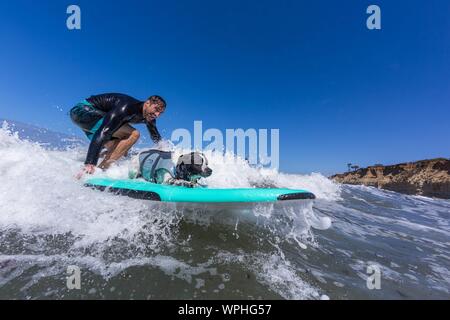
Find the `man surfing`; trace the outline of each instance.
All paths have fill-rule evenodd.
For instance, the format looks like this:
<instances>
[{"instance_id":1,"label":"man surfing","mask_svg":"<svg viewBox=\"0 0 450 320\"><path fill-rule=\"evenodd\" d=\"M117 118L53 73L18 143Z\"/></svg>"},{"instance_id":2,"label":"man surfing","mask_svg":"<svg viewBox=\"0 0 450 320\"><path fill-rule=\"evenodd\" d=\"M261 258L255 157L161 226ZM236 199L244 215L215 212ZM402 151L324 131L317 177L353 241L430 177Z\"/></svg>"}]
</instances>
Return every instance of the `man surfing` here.
<instances>
[{"instance_id":1,"label":"man surfing","mask_svg":"<svg viewBox=\"0 0 450 320\"><path fill-rule=\"evenodd\" d=\"M160 96L153 95L145 101L141 101L127 95L118 93L108 93L93 96L80 102L70 110L70 116L72 120L77 126L81 128L91 142L89 146L84 168L77 176L78 180L85 173L91 174L94 173L102 148L106 147L106 152L102 161L98 167L106 169L113 163L125 155L138 140L140 136L140 132L129 124L145 123L152 139L156 144L161 140L161 136L158 131L156 125L156 119L165 111L166 103Z\"/></svg>"}]
</instances>

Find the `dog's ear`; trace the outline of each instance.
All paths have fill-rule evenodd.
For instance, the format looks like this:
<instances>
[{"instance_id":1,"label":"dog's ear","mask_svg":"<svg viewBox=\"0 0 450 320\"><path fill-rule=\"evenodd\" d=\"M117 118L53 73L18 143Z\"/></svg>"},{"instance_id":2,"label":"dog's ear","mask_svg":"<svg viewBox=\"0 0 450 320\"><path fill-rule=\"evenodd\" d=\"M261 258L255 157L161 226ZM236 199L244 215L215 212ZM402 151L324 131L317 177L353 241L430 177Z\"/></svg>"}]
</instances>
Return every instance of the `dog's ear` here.
<instances>
[{"instance_id":1,"label":"dog's ear","mask_svg":"<svg viewBox=\"0 0 450 320\"><path fill-rule=\"evenodd\" d=\"M185 165L183 161L178 161L178 163L176 167L176 177L179 179L185 179L186 173L186 169Z\"/></svg>"}]
</instances>

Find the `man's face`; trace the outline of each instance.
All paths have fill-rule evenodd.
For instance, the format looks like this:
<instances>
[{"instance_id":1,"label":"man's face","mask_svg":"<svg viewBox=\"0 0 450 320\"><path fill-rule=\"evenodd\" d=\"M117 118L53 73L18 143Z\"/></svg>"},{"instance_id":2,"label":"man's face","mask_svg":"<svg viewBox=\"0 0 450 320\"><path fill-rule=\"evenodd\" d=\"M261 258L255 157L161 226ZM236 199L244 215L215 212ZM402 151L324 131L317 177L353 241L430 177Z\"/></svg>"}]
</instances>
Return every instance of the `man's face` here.
<instances>
[{"instance_id":1,"label":"man's face","mask_svg":"<svg viewBox=\"0 0 450 320\"><path fill-rule=\"evenodd\" d=\"M156 119L157 118L164 112L164 108L160 105L155 103L156 104L152 104L148 101L147 101L144 106L144 116L147 121L151 121Z\"/></svg>"}]
</instances>

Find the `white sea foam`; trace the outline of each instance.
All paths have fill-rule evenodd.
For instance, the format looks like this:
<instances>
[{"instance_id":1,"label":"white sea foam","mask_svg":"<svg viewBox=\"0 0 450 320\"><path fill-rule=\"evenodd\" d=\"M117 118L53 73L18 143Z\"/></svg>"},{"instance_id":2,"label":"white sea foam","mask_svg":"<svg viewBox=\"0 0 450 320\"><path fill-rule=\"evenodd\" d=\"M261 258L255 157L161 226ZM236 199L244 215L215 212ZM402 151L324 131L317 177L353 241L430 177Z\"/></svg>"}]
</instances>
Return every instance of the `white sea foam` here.
<instances>
[{"instance_id":1,"label":"white sea foam","mask_svg":"<svg viewBox=\"0 0 450 320\"><path fill-rule=\"evenodd\" d=\"M33 265L39 265L44 269L33 276L27 287L31 286L41 277L54 275L63 269L54 267L59 262L77 262L106 277L116 274L120 271L134 265L155 265L170 275L174 265L186 271L181 278L190 282L191 276L202 272L180 261L174 264L169 259L155 258L161 250L166 250L175 239L182 214L170 206L164 209L155 203L123 197L92 190L83 186L83 180L79 181L73 177L82 168L86 147L63 150L51 150L35 142L23 140L4 125L0 130L0 173L3 179L0 185L0 232L5 251L1 257L0 263L19 262L22 268L12 270L8 275L5 268L0 275L4 284L20 276ZM305 176L297 175L285 175L271 170L252 168L246 162L211 153L208 157L215 174L207 181L213 187L252 187L256 184L270 183L277 187L306 188L322 199L334 199L339 197L339 187L319 174ZM289 233L277 235L288 239L311 233L311 226L321 229L329 227L329 221L320 219L314 215L311 207L290 213L293 223ZM128 161L122 161L106 172L97 171L96 176L106 175L115 178L126 178L128 174ZM51 240L46 237L56 237L60 235L66 237L62 250L53 249ZM271 210L256 207L253 213L255 217L266 215L266 222L271 224ZM125 252L114 256L109 252L122 246ZM286 294L286 297L300 297L300 293ZM15 242L7 242L11 234L15 234ZM270 278L264 278L266 282L270 282ZM294 271L287 269L285 274Z\"/></svg>"},{"instance_id":2,"label":"white sea foam","mask_svg":"<svg viewBox=\"0 0 450 320\"><path fill-rule=\"evenodd\" d=\"M341 186L316 173L305 175L284 174L273 170L252 167L244 160L227 155L206 153L214 174L206 181L212 187L227 188L265 186L306 189L316 194L317 198L313 205L305 200L302 205L279 207L273 204L261 204L244 211L218 211L214 208L190 209L122 197L89 189L73 177L82 167L87 147L53 150L33 142L21 139L4 125L0 130L0 173L3 179L0 188L0 286L26 278L21 290L25 292L43 278L60 275L67 264L76 264L108 279L133 266L148 266L157 268L171 278L183 281L194 288L193 297L211 289L210 278L217 275L219 282L212 287L217 291L226 273L228 281L223 291L231 290L234 284L228 272L222 274L215 269L233 262L245 269L254 272L258 282L285 299L319 299L337 295L317 287L332 285L333 289L351 292L353 288L364 286L367 276L365 268L370 262L379 263L384 273L382 287L389 281L395 286L408 286L402 292L420 298L424 288L435 291L437 298L449 292L449 248L450 226L449 221L450 201L403 195L368 187ZM105 172L98 171L95 175L116 178L128 178L128 160L123 160ZM202 242L202 230L213 230L205 233L209 237L217 236L218 241L212 243ZM303 277L302 269L316 270L312 275L314 279ZM43 296L54 294L55 290L49 289ZM389 297L399 297L394 290ZM349 274L339 274L343 270L349 270ZM212 253L211 260L203 257ZM367 298L373 293L366 290ZM312 264L310 269L302 263Z\"/></svg>"}]
</instances>

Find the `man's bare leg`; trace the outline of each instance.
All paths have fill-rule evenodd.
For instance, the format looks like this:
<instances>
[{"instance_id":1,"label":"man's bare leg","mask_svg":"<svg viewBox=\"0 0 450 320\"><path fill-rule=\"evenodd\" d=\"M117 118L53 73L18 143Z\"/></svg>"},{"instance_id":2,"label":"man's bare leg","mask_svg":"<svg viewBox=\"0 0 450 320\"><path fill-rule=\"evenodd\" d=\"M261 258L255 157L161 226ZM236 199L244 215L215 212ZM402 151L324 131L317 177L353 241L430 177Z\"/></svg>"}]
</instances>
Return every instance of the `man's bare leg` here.
<instances>
[{"instance_id":1,"label":"man's bare leg","mask_svg":"<svg viewBox=\"0 0 450 320\"><path fill-rule=\"evenodd\" d=\"M109 168L110 165L125 155L138 140L140 136L139 131L128 125L124 125L118 130L112 136L121 140L114 140L115 144L111 143L105 156L105 157L98 167L105 169Z\"/></svg>"},{"instance_id":2,"label":"man's bare leg","mask_svg":"<svg viewBox=\"0 0 450 320\"><path fill-rule=\"evenodd\" d=\"M116 147L120 140L116 139L112 139L114 140L111 140L106 143L105 142L104 148L106 148L106 150L103 150L100 154L99 158L101 158L105 157L108 153L108 152L112 152L111 150L116 148Z\"/></svg>"}]
</instances>

